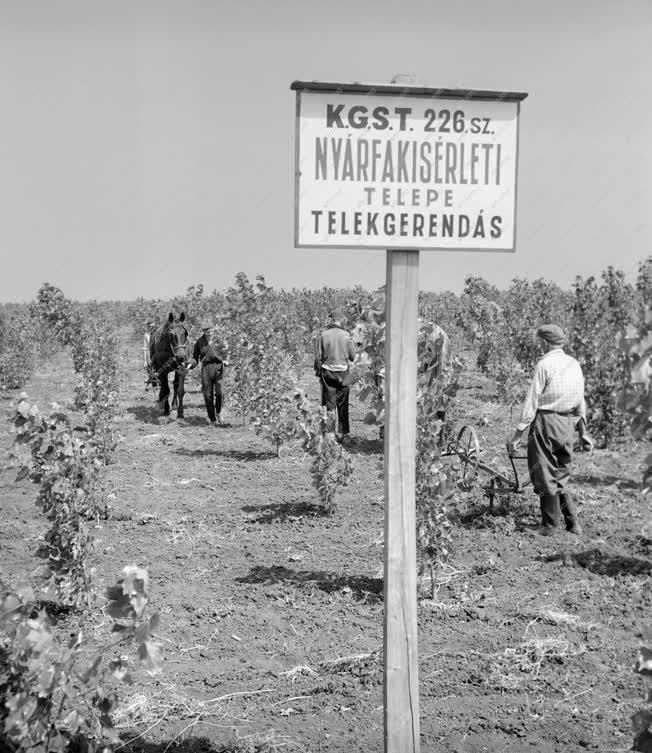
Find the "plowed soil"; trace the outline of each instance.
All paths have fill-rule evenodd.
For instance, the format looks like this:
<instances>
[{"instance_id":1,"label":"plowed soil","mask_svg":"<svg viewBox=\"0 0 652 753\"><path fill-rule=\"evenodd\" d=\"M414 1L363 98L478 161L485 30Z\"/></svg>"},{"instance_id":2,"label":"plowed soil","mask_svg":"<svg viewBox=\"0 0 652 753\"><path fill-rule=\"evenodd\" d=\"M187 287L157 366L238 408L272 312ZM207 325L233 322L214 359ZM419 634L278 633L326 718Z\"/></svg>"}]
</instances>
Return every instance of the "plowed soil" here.
<instances>
[{"instance_id":1,"label":"plowed soil","mask_svg":"<svg viewBox=\"0 0 652 753\"><path fill-rule=\"evenodd\" d=\"M297 446L284 447L279 455L229 411L227 384L223 428L209 428L196 376L189 379L184 422L159 416L152 391L145 391L138 344L124 334L124 374L119 423L123 439L103 477L111 516L97 525L96 578L99 592L132 562L148 568L152 582L152 609L161 612L165 668L156 679L136 670L136 683L119 688L121 703L114 718L129 751L199 750L363 753L383 750L382 636L383 632L383 533L382 446L375 429L362 423L364 408L352 397L354 480L339 496L333 516L324 515L311 484L307 460ZM650 619L651 542L640 535L645 504L638 493L639 466L647 448L627 443L576 457L574 477L584 536L536 537L537 499L531 492L513 496L491 513L480 489L488 478L481 475L474 490L457 494L451 565L440 572L434 600L424 586L419 604L421 750L425 753L561 753L629 750L633 742L631 715L643 706L644 684L632 671L639 639ZM27 480L17 483L6 461L1 475L0 572L7 581L31 580L39 563L34 554L46 523L34 505L36 490ZM457 423L476 426L485 462L508 471L503 442L518 416L494 400L492 384L468 366L456 411ZM63 353L37 373L25 391L44 410L50 401L70 403L74 376L68 357ZM111 628L98 597L96 619L84 629L98 638ZM305 386L316 401L319 387L306 368ZM72 630L76 619L70 615L57 623L57 630ZM6 458L10 438L7 434L0 449Z\"/></svg>"}]
</instances>

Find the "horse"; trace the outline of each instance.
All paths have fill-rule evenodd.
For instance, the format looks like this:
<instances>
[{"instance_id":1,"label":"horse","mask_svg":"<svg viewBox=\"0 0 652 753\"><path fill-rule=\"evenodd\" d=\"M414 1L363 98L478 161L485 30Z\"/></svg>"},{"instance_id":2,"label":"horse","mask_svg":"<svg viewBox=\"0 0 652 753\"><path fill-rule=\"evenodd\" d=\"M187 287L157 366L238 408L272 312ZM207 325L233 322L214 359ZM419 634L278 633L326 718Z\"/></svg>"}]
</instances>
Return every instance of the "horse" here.
<instances>
[{"instance_id":1,"label":"horse","mask_svg":"<svg viewBox=\"0 0 652 753\"><path fill-rule=\"evenodd\" d=\"M164 415L168 416L170 412L169 398L170 392L168 381L169 374L174 371L174 380L173 384L174 396L172 407L177 407L177 418L184 418L183 401L185 390L185 378L189 359L188 354L188 331L183 323L186 319L183 311L176 321L172 312L163 326L153 332L150 342L150 360L153 374L160 383L158 402L159 407L163 409Z\"/></svg>"}]
</instances>

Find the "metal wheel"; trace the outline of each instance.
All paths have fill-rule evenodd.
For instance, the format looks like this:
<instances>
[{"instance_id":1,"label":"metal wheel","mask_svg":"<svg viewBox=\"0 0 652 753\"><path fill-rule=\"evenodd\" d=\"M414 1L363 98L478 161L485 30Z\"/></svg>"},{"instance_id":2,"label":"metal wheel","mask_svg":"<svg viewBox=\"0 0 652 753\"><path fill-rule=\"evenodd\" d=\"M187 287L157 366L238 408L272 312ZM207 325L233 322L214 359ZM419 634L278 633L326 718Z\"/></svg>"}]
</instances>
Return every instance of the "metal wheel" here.
<instances>
[{"instance_id":1,"label":"metal wheel","mask_svg":"<svg viewBox=\"0 0 652 753\"><path fill-rule=\"evenodd\" d=\"M456 442L456 450L461 462L461 482L465 484L471 483L477 476L480 451L479 441L475 429L469 425L465 425L459 431Z\"/></svg>"}]
</instances>

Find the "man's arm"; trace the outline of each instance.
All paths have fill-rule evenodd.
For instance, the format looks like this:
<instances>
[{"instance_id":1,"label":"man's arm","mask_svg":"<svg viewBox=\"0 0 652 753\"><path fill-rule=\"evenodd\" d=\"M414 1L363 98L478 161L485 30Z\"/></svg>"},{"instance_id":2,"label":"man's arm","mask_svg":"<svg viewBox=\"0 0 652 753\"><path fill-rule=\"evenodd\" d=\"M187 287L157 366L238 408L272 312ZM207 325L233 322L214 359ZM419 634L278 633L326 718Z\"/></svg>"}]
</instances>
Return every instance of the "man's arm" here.
<instances>
[{"instance_id":1,"label":"man's arm","mask_svg":"<svg viewBox=\"0 0 652 753\"><path fill-rule=\"evenodd\" d=\"M347 341L347 359L352 363L355 359L355 349L352 338L349 334Z\"/></svg>"},{"instance_id":2,"label":"man's arm","mask_svg":"<svg viewBox=\"0 0 652 753\"><path fill-rule=\"evenodd\" d=\"M322 337L320 336L318 340L315 356L314 363L314 367L315 375L319 377L321 376L321 368L323 360L323 346Z\"/></svg>"},{"instance_id":3,"label":"man's arm","mask_svg":"<svg viewBox=\"0 0 652 753\"><path fill-rule=\"evenodd\" d=\"M517 448L521 441L523 435L534 419L538 406L539 400L545 386L545 372L543 364L538 364L529 388L523 407L520 421L512 437L509 441L507 446L509 455L515 454Z\"/></svg>"},{"instance_id":4,"label":"man's arm","mask_svg":"<svg viewBox=\"0 0 652 753\"><path fill-rule=\"evenodd\" d=\"M145 333L143 341L143 354L144 368L148 368L151 360L149 352L150 350L150 337L149 333Z\"/></svg>"},{"instance_id":5,"label":"man's arm","mask_svg":"<svg viewBox=\"0 0 652 753\"><path fill-rule=\"evenodd\" d=\"M588 432L586 417L586 403L583 395L578 411L579 419L576 425L576 428L580 438L583 450L591 451L594 446L594 442Z\"/></svg>"},{"instance_id":6,"label":"man's arm","mask_svg":"<svg viewBox=\"0 0 652 753\"><path fill-rule=\"evenodd\" d=\"M193 363L191 368L194 368L199 362L201 355L200 338L196 342L193 349L193 354L192 359Z\"/></svg>"},{"instance_id":7,"label":"man's arm","mask_svg":"<svg viewBox=\"0 0 652 753\"><path fill-rule=\"evenodd\" d=\"M546 379L545 368L543 364L538 364L529 387L528 392L523 407L520 421L516 429L523 432L527 429L534 419L538 408L539 400L545 387Z\"/></svg>"},{"instance_id":8,"label":"man's arm","mask_svg":"<svg viewBox=\"0 0 652 753\"><path fill-rule=\"evenodd\" d=\"M221 340L217 342L215 347L217 356L220 361L223 365L229 365L228 356L228 344L225 340Z\"/></svg>"}]
</instances>

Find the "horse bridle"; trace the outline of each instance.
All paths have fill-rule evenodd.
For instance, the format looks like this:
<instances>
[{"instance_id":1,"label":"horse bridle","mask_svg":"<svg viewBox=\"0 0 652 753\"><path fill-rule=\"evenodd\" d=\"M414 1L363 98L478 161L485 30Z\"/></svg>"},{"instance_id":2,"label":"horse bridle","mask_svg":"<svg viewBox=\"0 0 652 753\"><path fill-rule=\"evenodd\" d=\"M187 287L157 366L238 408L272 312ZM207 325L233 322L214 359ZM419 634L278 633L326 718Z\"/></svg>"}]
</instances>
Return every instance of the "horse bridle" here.
<instances>
[{"instance_id":1,"label":"horse bridle","mask_svg":"<svg viewBox=\"0 0 652 753\"><path fill-rule=\"evenodd\" d=\"M179 326L178 329L183 329L186 335L186 341L181 344L173 344L172 338L173 336L173 328L169 326L166 333L170 340L170 345L173 355L160 367L153 372L157 379L170 367L176 362L181 362L176 368L169 369L179 373L185 370L185 363L188 359L188 333L185 327Z\"/></svg>"}]
</instances>

